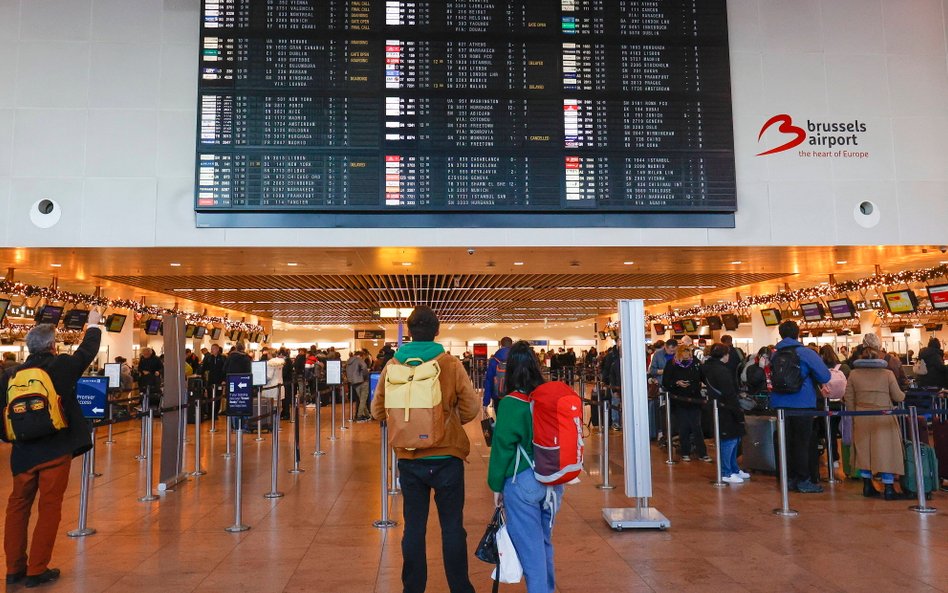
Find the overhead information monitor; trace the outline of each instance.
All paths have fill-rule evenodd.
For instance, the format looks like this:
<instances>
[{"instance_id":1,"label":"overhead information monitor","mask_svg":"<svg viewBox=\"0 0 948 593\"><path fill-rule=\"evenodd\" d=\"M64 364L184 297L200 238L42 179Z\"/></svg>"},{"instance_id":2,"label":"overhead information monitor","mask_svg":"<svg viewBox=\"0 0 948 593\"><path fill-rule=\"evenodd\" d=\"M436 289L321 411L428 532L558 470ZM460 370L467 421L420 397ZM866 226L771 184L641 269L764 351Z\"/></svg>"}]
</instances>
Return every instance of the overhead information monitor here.
<instances>
[{"instance_id":1,"label":"overhead information monitor","mask_svg":"<svg viewBox=\"0 0 948 593\"><path fill-rule=\"evenodd\" d=\"M195 204L199 226L669 226L732 226L736 205L726 0L204 0L202 4Z\"/></svg>"}]
</instances>

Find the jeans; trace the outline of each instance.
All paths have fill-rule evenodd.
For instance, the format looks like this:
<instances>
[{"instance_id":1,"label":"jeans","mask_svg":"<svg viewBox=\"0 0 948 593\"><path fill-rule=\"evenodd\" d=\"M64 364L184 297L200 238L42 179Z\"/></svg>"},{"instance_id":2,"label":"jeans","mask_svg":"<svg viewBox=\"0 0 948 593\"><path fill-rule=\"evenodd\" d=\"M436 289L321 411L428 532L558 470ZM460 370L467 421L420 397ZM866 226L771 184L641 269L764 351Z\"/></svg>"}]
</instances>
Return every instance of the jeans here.
<instances>
[{"instance_id":1,"label":"jeans","mask_svg":"<svg viewBox=\"0 0 948 593\"><path fill-rule=\"evenodd\" d=\"M615 390L611 392L610 403L610 419L612 424L621 427L622 422L621 415L621 390Z\"/></svg>"},{"instance_id":2,"label":"jeans","mask_svg":"<svg viewBox=\"0 0 948 593\"><path fill-rule=\"evenodd\" d=\"M739 437L720 441L720 453L722 477L727 477L733 474L737 474L740 470L737 461L737 450L741 439Z\"/></svg>"},{"instance_id":3,"label":"jeans","mask_svg":"<svg viewBox=\"0 0 948 593\"><path fill-rule=\"evenodd\" d=\"M886 472L880 472L880 477L883 484L890 485L895 483L894 474ZM868 479L872 479L872 471L864 469L860 469L859 472L861 478Z\"/></svg>"},{"instance_id":4,"label":"jeans","mask_svg":"<svg viewBox=\"0 0 948 593\"><path fill-rule=\"evenodd\" d=\"M38 465L13 477L13 489L7 505L4 538L4 545L8 575L26 571L26 575L39 575L47 570L59 528L64 493L67 487L72 457L66 455ZM37 494L39 494L38 513L28 557L27 552L27 535L32 507Z\"/></svg>"},{"instance_id":5,"label":"jeans","mask_svg":"<svg viewBox=\"0 0 948 593\"><path fill-rule=\"evenodd\" d=\"M440 521L442 536L442 551L445 574L451 593L475 593L468 574L468 552L466 542L466 532L463 526L463 512L465 491L463 460L452 457L447 459L421 459L415 460L399 459L398 464L403 501L404 531L402 541L403 566L402 579L404 593L422 593L426 590L427 576L426 531L432 489Z\"/></svg>"},{"instance_id":6,"label":"jeans","mask_svg":"<svg viewBox=\"0 0 948 593\"><path fill-rule=\"evenodd\" d=\"M701 409L697 407L682 407L680 406L675 409L678 421L679 438L681 455L686 456L690 456L693 448L696 455L702 457L707 456L707 450L701 425Z\"/></svg>"},{"instance_id":7,"label":"jeans","mask_svg":"<svg viewBox=\"0 0 948 593\"><path fill-rule=\"evenodd\" d=\"M511 478L507 478L504 485L503 494L507 529L524 571L527 593L552 593L555 589L555 581L551 535L553 518L562 501L563 491L562 485L552 487L556 499L553 508L545 505L548 488L537 481L532 470L528 469Z\"/></svg>"},{"instance_id":8,"label":"jeans","mask_svg":"<svg viewBox=\"0 0 948 593\"><path fill-rule=\"evenodd\" d=\"M810 480L812 460L815 456L813 437L813 418L805 416L787 416L785 421L786 431L787 464L788 472L788 484L793 487L800 482Z\"/></svg>"}]
</instances>

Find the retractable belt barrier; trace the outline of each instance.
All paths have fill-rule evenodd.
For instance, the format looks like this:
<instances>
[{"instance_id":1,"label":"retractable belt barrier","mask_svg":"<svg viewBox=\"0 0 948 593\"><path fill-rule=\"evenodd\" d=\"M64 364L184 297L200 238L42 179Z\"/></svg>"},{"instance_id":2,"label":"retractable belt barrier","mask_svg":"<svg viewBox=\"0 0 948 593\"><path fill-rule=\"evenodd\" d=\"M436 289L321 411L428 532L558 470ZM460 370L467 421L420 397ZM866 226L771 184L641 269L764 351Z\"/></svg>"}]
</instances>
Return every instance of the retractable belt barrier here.
<instances>
[{"instance_id":1,"label":"retractable belt barrier","mask_svg":"<svg viewBox=\"0 0 948 593\"><path fill-rule=\"evenodd\" d=\"M800 513L789 507L789 496L786 453L786 417L793 416L817 418L818 417L838 417L891 416L895 417L904 416L909 416L914 463L916 469L915 473L916 489L918 496L918 504L910 506L909 509L921 514L928 514L936 512L935 508L927 505L924 484L924 478L921 471L922 459L917 420L918 414L916 406L911 406L907 409L865 410L810 410L781 408L777 410L778 414L779 470L781 497L781 507L773 511L775 515L791 517L796 516Z\"/></svg>"},{"instance_id":2,"label":"retractable belt barrier","mask_svg":"<svg viewBox=\"0 0 948 593\"><path fill-rule=\"evenodd\" d=\"M271 490L263 496L269 499L280 498L284 496L283 492L278 491L279 442L280 409L278 405L273 405L270 413L271 421ZM282 383L274 386L261 388L261 393L266 390L271 389L280 389L283 385ZM278 398L275 402L279 403Z\"/></svg>"},{"instance_id":3,"label":"retractable belt barrier","mask_svg":"<svg viewBox=\"0 0 948 593\"><path fill-rule=\"evenodd\" d=\"M390 520L389 515L389 503L387 486L388 476L388 429L386 421L380 422L381 433L380 446L380 488L381 518L373 523L374 527L381 529L391 528L398 524L394 521Z\"/></svg>"},{"instance_id":4,"label":"retractable belt barrier","mask_svg":"<svg viewBox=\"0 0 948 593\"><path fill-rule=\"evenodd\" d=\"M193 477L200 477L207 473L201 466L201 453L202 447L201 428L203 421L203 417L201 411L201 404L204 402L211 402L212 415L215 408L214 403L223 399L223 396L204 397L200 396L190 397L189 404L194 404L195 424L195 442L194 471L188 474ZM212 429L208 432L214 432Z\"/></svg>"},{"instance_id":5,"label":"retractable belt barrier","mask_svg":"<svg viewBox=\"0 0 948 593\"><path fill-rule=\"evenodd\" d=\"M233 533L247 531L250 527L242 522L242 481L243 443L244 423L251 424L255 422L260 422L270 414L268 414L250 417L243 421L237 423L236 453L235 490L234 507L235 505L235 520L233 525L225 528L225 531Z\"/></svg>"}]
</instances>

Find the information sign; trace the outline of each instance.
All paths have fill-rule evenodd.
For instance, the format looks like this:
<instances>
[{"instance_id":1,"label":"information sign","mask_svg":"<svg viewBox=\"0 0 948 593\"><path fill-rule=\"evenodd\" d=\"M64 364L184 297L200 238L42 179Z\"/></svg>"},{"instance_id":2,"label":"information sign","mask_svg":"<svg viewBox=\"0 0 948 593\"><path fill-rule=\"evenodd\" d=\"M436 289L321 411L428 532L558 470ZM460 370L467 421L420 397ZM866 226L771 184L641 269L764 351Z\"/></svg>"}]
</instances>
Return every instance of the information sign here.
<instances>
[{"instance_id":1,"label":"information sign","mask_svg":"<svg viewBox=\"0 0 948 593\"><path fill-rule=\"evenodd\" d=\"M227 398L228 405L227 414L231 416L252 416L252 374L227 374L227 383L228 387Z\"/></svg>"},{"instance_id":2,"label":"information sign","mask_svg":"<svg viewBox=\"0 0 948 593\"><path fill-rule=\"evenodd\" d=\"M82 377L77 381L76 388L76 396L85 418L90 419L101 419L105 417L107 406L107 390L109 386L109 378L102 376L90 376L86 377Z\"/></svg>"}]
</instances>

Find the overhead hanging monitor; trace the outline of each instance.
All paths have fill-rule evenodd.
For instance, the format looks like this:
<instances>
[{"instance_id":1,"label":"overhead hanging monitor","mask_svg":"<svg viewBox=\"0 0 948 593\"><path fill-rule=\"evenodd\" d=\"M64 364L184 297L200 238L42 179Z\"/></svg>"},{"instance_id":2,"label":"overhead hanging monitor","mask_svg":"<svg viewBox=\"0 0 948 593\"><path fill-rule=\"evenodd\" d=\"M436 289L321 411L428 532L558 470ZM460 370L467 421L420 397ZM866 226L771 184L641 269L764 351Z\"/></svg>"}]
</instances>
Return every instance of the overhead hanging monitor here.
<instances>
[{"instance_id":1,"label":"overhead hanging monitor","mask_svg":"<svg viewBox=\"0 0 948 593\"><path fill-rule=\"evenodd\" d=\"M0 322L1 324L5 317L11 303L10 299L0 298Z\"/></svg>"},{"instance_id":2,"label":"overhead hanging monitor","mask_svg":"<svg viewBox=\"0 0 948 593\"><path fill-rule=\"evenodd\" d=\"M771 308L766 309L762 309L761 313L765 326L772 327L777 326L781 323L782 317L780 311L777 309Z\"/></svg>"},{"instance_id":3,"label":"overhead hanging monitor","mask_svg":"<svg viewBox=\"0 0 948 593\"><path fill-rule=\"evenodd\" d=\"M45 305L37 310L35 317L36 324L58 324L63 313L64 308L61 306Z\"/></svg>"},{"instance_id":4,"label":"overhead hanging monitor","mask_svg":"<svg viewBox=\"0 0 948 593\"><path fill-rule=\"evenodd\" d=\"M818 321L823 319L825 315L823 304L819 302L813 302L809 303L803 303L799 306L805 321Z\"/></svg>"},{"instance_id":5,"label":"overhead hanging monitor","mask_svg":"<svg viewBox=\"0 0 948 593\"><path fill-rule=\"evenodd\" d=\"M216 326L211 328L211 340L219 340L221 336L223 331L221 327L216 327Z\"/></svg>"},{"instance_id":6,"label":"overhead hanging monitor","mask_svg":"<svg viewBox=\"0 0 948 593\"><path fill-rule=\"evenodd\" d=\"M106 320L105 325L106 331L116 333L121 332L128 316L124 314L110 314Z\"/></svg>"},{"instance_id":7,"label":"overhead hanging monitor","mask_svg":"<svg viewBox=\"0 0 948 593\"><path fill-rule=\"evenodd\" d=\"M665 324L655 323L654 326L654 332L657 334L664 334L666 330L666 328ZM600 333L604 334L604 331ZM604 340L604 335L603 338Z\"/></svg>"},{"instance_id":8,"label":"overhead hanging monitor","mask_svg":"<svg viewBox=\"0 0 948 593\"><path fill-rule=\"evenodd\" d=\"M195 326L193 337L196 339L203 339L206 333L207 327L202 325Z\"/></svg>"},{"instance_id":9,"label":"overhead hanging monitor","mask_svg":"<svg viewBox=\"0 0 948 593\"><path fill-rule=\"evenodd\" d=\"M890 313L899 314L913 313L917 311L918 302L913 290L909 289L904 289L895 291L883 292L883 298Z\"/></svg>"},{"instance_id":10,"label":"overhead hanging monitor","mask_svg":"<svg viewBox=\"0 0 948 593\"><path fill-rule=\"evenodd\" d=\"M194 205L198 227L507 227L643 226L734 227L736 185L726 0L668 2L532 0L524 2L415 0L408 2L381 0L269 1L202 2L200 37L195 58L199 62Z\"/></svg>"},{"instance_id":11,"label":"overhead hanging monitor","mask_svg":"<svg viewBox=\"0 0 948 593\"><path fill-rule=\"evenodd\" d=\"M721 330L723 326L722 320L720 316L710 316L705 319L705 324L713 331Z\"/></svg>"},{"instance_id":12,"label":"overhead hanging monitor","mask_svg":"<svg viewBox=\"0 0 948 593\"><path fill-rule=\"evenodd\" d=\"M82 330L88 319L89 314L89 310L81 309L76 308L66 312L63 322L64 329L76 331Z\"/></svg>"},{"instance_id":13,"label":"overhead hanging monitor","mask_svg":"<svg viewBox=\"0 0 948 593\"><path fill-rule=\"evenodd\" d=\"M682 326L685 332L689 334L695 333L697 330L697 325L695 319L683 319L682 322Z\"/></svg>"},{"instance_id":14,"label":"overhead hanging monitor","mask_svg":"<svg viewBox=\"0 0 948 593\"><path fill-rule=\"evenodd\" d=\"M190 339L194 337L194 333L196 328L196 326L192 324L186 324L185 329L185 337L186 339Z\"/></svg>"},{"instance_id":15,"label":"overhead hanging monitor","mask_svg":"<svg viewBox=\"0 0 948 593\"><path fill-rule=\"evenodd\" d=\"M153 318L146 321L144 330L147 335L157 335L161 332L162 328L162 320L157 318Z\"/></svg>"},{"instance_id":16,"label":"overhead hanging monitor","mask_svg":"<svg viewBox=\"0 0 948 593\"><path fill-rule=\"evenodd\" d=\"M724 327L727 331L733 331L737 330L740 324L740 321L738 316L734 314L725 314L721 316Z\"/></svg>"},{"instance_id":17,"label":"overhead hanging monitor","mask_svg":"<svg viewBox=\"0 0 948 593\"><path fill-rule=\"evenodd\" d=\"M683 321L672 321L672 330L674 334L681 334L685 333L684 324L683 326Z\"/></svg>"},{"instance_id":18,"label":"overhead hanging monitor","mask_svg":"<svg viewBox=\"0 0 948 593\"><path fill-rule=\"evenodd\" d=\"M855 318L856 310L852 301L848 298L843 298L841 299L832 299L825 301L829 310L830 317L835 320L842 320Z\"/></svg>"},{"instance_id":19,"label":"overhead hanging monitor","mask_svg":"<svg viewBox=\"0 0 948 593\"><path fill-rule=\"evenodd\" d=\"M932 308L936 310L948 310L948 284L942 284L940 285L932 285L926 287ZM0 315L0 320L2 320L2 315Z\"/></svg>"}]
</instances>

